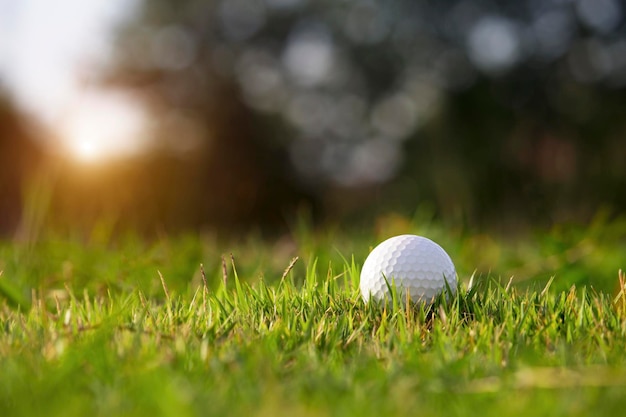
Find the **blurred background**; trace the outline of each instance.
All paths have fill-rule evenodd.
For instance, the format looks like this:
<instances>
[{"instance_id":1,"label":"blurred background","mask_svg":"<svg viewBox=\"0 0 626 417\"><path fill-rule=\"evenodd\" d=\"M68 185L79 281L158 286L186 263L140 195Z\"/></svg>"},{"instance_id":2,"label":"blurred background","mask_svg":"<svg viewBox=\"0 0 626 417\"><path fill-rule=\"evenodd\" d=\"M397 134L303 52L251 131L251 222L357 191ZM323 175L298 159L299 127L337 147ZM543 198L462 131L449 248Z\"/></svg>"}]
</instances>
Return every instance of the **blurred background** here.
<instances>
[{"instance_id":1,"label":"blurred background","mask_svg":"<svg viewBox=\"0 0 626 417\"><path fill-rule=\"evenodd\" d=\"M0 0L0 235L11 236L40 222L66 228L89 228L104 220L115 227L153 232L207 229L233 233L245 230L277 231L302 215L319 222L365 225L384 212L410 215L422 209L450 224L506 232L569 221L585 222L599 210L620 216L626 206L626 6L620 0L467 0L440 2L413 0L131 0Z\"/></svg>"}]
</instances>

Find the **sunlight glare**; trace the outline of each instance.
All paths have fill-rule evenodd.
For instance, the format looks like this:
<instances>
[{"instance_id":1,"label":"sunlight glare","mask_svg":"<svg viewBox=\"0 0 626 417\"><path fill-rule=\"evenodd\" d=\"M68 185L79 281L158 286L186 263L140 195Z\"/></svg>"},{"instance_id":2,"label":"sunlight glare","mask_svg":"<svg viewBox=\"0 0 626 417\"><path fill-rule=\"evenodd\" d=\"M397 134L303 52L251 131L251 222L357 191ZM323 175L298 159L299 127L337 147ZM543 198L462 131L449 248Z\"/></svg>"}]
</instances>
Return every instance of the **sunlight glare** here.
<instances>
[{"instance_id":1,"label":"sunlight glare","mask_svg":"<svg viewBox=\"0 0 626 417\"><path fill-rule=\"evenodd\" d=\"M147 142L144 134L146 123L146 117L137 104L132 102L129 98L118 94L103 92L93 92L84 96L68 110L68 113L60 127L60 135L67 153L76 160L85 163L93 163L133 155L145 149Z\"/></svg>"},{"instance_id":2,"label":"sunlight glare","mask_svg":"<svg viewBox=\"0 0 626 417\"><path fill-rule=\"evenodd\" d=\"M80 140L73 144L74 148L73 151L78 159L86 161L91 161L97 159L99 155L99 150L96 142L88 139Z\"/></svg>"}]
</instances>

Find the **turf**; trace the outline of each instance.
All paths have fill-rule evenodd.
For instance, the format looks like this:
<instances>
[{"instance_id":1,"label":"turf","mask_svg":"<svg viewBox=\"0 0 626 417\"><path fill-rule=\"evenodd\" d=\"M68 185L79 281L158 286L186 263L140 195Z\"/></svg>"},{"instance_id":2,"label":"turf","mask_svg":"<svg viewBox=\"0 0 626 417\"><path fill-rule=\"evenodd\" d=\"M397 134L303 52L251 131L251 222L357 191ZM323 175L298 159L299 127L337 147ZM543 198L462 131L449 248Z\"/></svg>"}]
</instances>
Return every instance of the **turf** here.
<instances>
[{"instance_id":1,"label":"turf","mask_svg":"<svg viewBox=\"0 0 626 417\"><path fill-rule=\"evenodd\" d=\"M35 242L3 242L0 247L0 416L127 415L131 416L282 415L306 416L455 415L619 415L626 406L626 299L624 277L618 278L617 267L625 250L621 222L548 232L514 244L479 235L463 235L436 227L418 230L411 224L408 231L428 235L444 245L456 261L461 282L454 295L437 299L433 305L402 308L402 299L389 306L364 305L357 288L360 266L370 247L386 234L396 234L396 220L384 224L378 236L349 237L332 230L317 234L304 230L271 244L252 237L237 243L223 243L206 236L167 237L149 243L132 235L115 240L97 235L73 237L48 235ZM471 269L492 259L494 269L514 270L522 275L509 282L509 276ZM612 270L597 267L601 257ZM555 273L550 279L546 261Z\"/></svg>"}]
</instances>

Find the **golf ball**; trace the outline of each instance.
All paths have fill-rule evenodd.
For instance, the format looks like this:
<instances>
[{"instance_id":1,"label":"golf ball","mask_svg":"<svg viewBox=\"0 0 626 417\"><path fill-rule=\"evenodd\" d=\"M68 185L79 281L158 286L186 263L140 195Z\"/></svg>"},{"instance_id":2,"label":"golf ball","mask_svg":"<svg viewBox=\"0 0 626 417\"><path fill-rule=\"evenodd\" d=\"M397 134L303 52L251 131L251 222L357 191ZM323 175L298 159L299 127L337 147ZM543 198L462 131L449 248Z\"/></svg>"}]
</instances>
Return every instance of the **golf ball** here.
<instances>
[{"instance_id":1,"label":"golf ball","mask_svg":"<svg viewBox=\"0 0 626 417\"><path fill-rule=\"evenodd\" d=\"M373 249L363 265L360 277L360 288L363 299L367 302L371 299L379 301L391 298L390 287L394 284L400 300L405 300L408 292L411 301L416 302L430 301L446 288L446 282L452 291L456 291L456 274L454 265L451 259L441 246L427 238L414 235L399 235L386 240Z\"/></svg>"}]
</instances>

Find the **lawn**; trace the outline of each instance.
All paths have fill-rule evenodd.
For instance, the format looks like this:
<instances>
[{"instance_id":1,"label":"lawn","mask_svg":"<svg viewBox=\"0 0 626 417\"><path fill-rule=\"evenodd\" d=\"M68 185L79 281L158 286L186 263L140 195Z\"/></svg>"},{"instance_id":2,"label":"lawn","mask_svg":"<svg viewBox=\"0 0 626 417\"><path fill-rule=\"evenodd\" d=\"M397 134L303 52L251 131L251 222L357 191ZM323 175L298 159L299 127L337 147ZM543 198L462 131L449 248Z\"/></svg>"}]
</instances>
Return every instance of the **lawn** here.
<instances>
[{"instance_id":1,"label":"lawn","mask_svg":"<svg viewBox=\"0 0 626 417\"><path fill-rule=\"evenodd\" d=\"M90 234L40 233L38 239L0 242L0 416L122 416L291 415L297 416L466 415L620 415L626 407L626 287L617 270L626 267L626 219L609 220L601 214L587 226L563 226L510 239L446 228L429 221L387 216L369 230L349 233L330 228L319 232L300 224L282 238L264 240L254 235L226 242L208 234L143 239L133 234L113 236L104 228L95 228ZM460 281L457 293L447 301L443 296L432 305L406 309L363 304L358 290L359 270L370 248L388 236L403 233L422 234L440 243L455 261Z\"/></svg>"}]
</instances>

